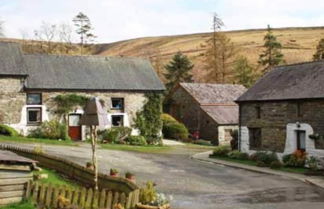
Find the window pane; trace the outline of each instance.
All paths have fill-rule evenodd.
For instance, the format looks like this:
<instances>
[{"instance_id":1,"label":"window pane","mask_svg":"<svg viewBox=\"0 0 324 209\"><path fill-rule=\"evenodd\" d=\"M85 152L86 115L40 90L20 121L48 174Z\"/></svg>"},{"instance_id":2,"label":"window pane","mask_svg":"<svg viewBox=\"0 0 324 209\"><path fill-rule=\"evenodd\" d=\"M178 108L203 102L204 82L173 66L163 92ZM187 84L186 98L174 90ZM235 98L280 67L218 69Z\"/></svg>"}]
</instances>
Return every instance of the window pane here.
<instances>
[{"instance_id":1,"label":"window pane","mask_svg":"<svg viewBox=\"0 0 324 209\"><path fill-rule=\"evenodd\" d=\"M112 126L123 126L123 116L121 115L116 115L112 116Z\"/></svg>"},{"instance_id":2,"label":"window pane","mask_svg":"<svg viewBox=\"0 0 324 209\"><path fill-rule=\"evenodd\" d=\"M27 104L41 104L41 94L35 93L30 93L32 94L27 94Z\"/></svg>"},{"instance_id":3,"label":"window pane","mask_svg":"<svg viewBox=\"0 0 324 209\"><path fill-rule=\"evenodd\" d=\"M112 100L112 108L115 109L123 109L124 103L124 99L122 98L112 98L111 102Z\"/></svg>"},{"instance_id":4,"label":"window pane","mask_svg":"<svg viewBox=\"0 0 324 209\"><path fill-rule=\"evenodd\" d=\"M40 108L36 108L34 109L28 109L28 122L34 123L41 122L41 110Z\"/></svg>"},{"instance_id":5,"label":"window pane","mask_svg":"<svg viewBox=\"0 0 324 209\"><path fill-rule=\"evenodd\" d=\"M80 116L81 115L69 115L69 126L79 126Z\"/></svg>"}]
</instances>

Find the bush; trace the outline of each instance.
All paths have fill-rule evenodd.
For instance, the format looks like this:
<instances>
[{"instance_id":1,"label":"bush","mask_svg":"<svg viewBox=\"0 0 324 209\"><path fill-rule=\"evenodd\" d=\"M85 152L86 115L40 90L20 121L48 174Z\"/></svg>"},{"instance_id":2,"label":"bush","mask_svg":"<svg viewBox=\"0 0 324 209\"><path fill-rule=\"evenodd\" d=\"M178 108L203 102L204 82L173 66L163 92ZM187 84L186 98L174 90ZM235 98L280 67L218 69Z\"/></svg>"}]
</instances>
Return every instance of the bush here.
<instances>
[{"instance_id":1,"label":"bush","mask_svg":"<svg viewBox=\"0 0 324 209\"><path fill-rule=\"evenodd\" d=\"M55 139L59 139L66 140L70 139L67 132L67 128L65 124L63 124L56 120L52 120L50 121L46 121L42 123L40 127L38 127L35 129L30 131L28 137L35 138L40 138Z\"/></svg>"},{"instance_id":2,"label":"bush","mask_svg":"<svg viewBox=\"0 0 324 209\"><path fill-rule=\"evenodd\" d=\"M217 146L214 150L212 156L216 156L223 157L227 156L228 154L231 150L230 146L226 145L221 145L223 146Z\"/></svg>"},{"instance_id":3,"label":"bush","mask_svg":"<svg viewBox=\"0 0 324 209\"><path fill-rule=\"evenodd\" d=\"M198 139L199 140L194 140L193 143L195 144L208 146L212 146L211 142L206 140Z\"/></svg>"},{"instance_id":4,"label":"bush","mask_svg":"<svg viewBox=\"0 0 324 209\"><path fill-rule=\"evenodd\" d=\"M250 156L250 160L257 161L257 162L260 161L264 163L265 165L270 166L270 164L274 161L278 161L278 157L277 157L276 153L272 152L273 153L264 152L260 152L260 151L255 153Z\"/></svg>"},{"instance_id":5,"label":"bush","mask_svg":"<svg viewBox=\"0 0 324 209\"><path fill-rule=\"evenodd\" d=\"M180 140L184 140L188 138L189 133L187 129L184 125L184 124L177 122L171 122L163 125L163 129L162 130L164 137L174 139Z\"/></svg>"},{"instance_id":6,"label":"bush","mask_svg":"<svg viewBox=\"0 0 324 209\"><path fill-rule=\"evenodd\" d=\"M98 131L98 134L101 140L105 141L109 143L124 143L125 140L130 136L132 129L128 127L112 127L112 128L102 131Z\"/></svg>"},{"instance_id":7,"label":"bush","mask_svg":"<svg viewBox=\"0 0 324 209\"><path fill-rule=\"evenodd\" d=\"M306 162L307 157L307 153L302 151L296 150L294 153L286 155L283 156L283 161L285 166L292 167L304 167Z\"/></svg>"},{"instance_id":8,"label":"bush","mask_svg":"<svg viewBox=\"0 0 324 209\"><path fill-rule=\"evenodd\" d=\"M266 167L267 166L264 162L260 161L257 161L256 164L256 166L261 167Z\"/></svg>"},{"instance_id":9,"label":"bush","mask_svg":"<svg viewBox=\"0 0 324 209\"><path fill-rule=\"evenodd\" d=\"M230 152L226 155L230 158L233 159L243 160L247 160L249 159L249 155L247 153L243 153L239 151L235 150Z\"/></svg>"},{"instance_id":10,"label":"bush","mask_svg":"<svg viewBox=\"0 0 324 209\"><path fill-rule=\"evenodd\" d=\"M164 124L169 123L178 122L176 119L171 116L172 115L167 114L163 113L165 114L161 114L161 119L163 123Z\"/></svg>"},{"instance_id":11,"label":"bush","mask_svg":"<svg viewBox=\"0 0 324 209\"><path fill-rule=\"evenodd\" d=\"M313 156L312 156L308 158L307 157L306 164L310 170L315 171L319 170L318 169L319 160Z\"/></svg>"},{"instance_id":12,"label":"bush","mask_svg":"<svg viewBox=\"0 0 324 209\"><path fill-rule=\"evenodd\" d=\"M127 143L131 145L133 145L142 146L147 145L147 141L146 141L145 137L141 136L129 136L126 140Z\"/></svg>"},{"instance_id":13,"label":"bush","mask_svg":"<svg viewBox=\"0 0 324 209\"><path fill-rule=\"evenodd\" d=\"M282 167L284 165L278 160L276 161L271 162L270 167L272 169L278 169Z\"/></svg>"},{"instance_id":14,"label":"bush","mask_svg":"<svg viewBox=\"0 0 324 209\"><path fill-rule=\"evenodd\" d=\"M149 204L154 201L155 201L157 197L157 193L154 186L153 182L147 182L146 185L146 187L140 189L140 194L139 199L142 204Z\"/></svg>"},{"instance_id":15,"label":"bush","mask_svg":"<svg viewBox=\"0 0 324 209\"><path fill-rule=\"evenodd\" d=\"M13 128L9 126L2 124L0 124L0 135L13 136L17 136L19 135L17 131Z\"/></svg>"}]
</instances>

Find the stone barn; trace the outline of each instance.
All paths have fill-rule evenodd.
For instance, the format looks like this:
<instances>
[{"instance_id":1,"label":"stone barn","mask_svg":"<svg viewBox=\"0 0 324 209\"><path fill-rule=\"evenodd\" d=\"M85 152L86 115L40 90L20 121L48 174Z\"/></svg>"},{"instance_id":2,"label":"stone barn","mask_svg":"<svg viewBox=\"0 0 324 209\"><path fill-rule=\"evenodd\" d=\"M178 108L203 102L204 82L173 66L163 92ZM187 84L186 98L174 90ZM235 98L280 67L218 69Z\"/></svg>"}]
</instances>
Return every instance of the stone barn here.
<instances>
[{"instance_id":1,"label":"stone barn","mask_svg":"<svg viewBox=\"0 0 324 209\"><path fill-rule=\"evenodd\" d=\"M236 101L239 105L240 117L240 130L239 137L240 150L244 152L252 153L258 150L275 151L281 156L285 154L290 154L296 150L306 151L311 156L316 156L324 159L324 61L319 61L275 67L261 79L251 88Z\"/></svg>"},{"instance_id":2,"label":"stone barn","mask_svg":"<svg viewBox=\"0 0 324 209\"><path fill-rule=\"evenodd\" d=\"M33 179L32 171L36 162L32 160L19 156L12 152L8 151L0 150L0 207L7 204L16 203L22 201L25 196L26 188L29 181Z\"/></svg>"},{"instance_id":3,"label":"stone barn","mask_svg":"<svg viewBox=\"0 0 324 209\"><path fill-rule=\"evenodd\" d=\"M200 138L209 140L213 142L213 144L228 144L231 139L231 131L238 129L238 106L234 101L247 90L242 85L222 84L192 83L180 83L173 93L172 93L169 113L187 127L191 134L199 131Z\"/></svg>"}]
</instances>

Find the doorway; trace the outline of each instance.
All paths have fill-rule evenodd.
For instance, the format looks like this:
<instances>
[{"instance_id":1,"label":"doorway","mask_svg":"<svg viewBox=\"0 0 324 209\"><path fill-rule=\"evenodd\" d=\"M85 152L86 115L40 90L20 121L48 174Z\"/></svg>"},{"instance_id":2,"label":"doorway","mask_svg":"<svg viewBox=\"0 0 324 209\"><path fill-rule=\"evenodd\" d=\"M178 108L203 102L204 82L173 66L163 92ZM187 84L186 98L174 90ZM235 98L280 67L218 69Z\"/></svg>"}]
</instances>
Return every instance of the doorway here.
<instances>
[{"instance_id":1,"label":"doorway","mask_svg":"<svg viewBox=\"0 0 324 209\"><path fill-rule=\"evenodd\" d=\"M296 132L297 146L297 150L304 151L306 150L306 131L301 130L297 130Z\"/></svg>"},{"instance_id":2,"label":"doorway","mask_svg":"<svg viewBox=\"0 0 324 209\"><path fill-rule=\"evenodd\" d=\"M73 140L77 141L82 139L82 127L79 122L80 122L81 114L70 114L69 117L68 122L69 126L68 131L69 137Z\"/></svg>"}]
</instances>

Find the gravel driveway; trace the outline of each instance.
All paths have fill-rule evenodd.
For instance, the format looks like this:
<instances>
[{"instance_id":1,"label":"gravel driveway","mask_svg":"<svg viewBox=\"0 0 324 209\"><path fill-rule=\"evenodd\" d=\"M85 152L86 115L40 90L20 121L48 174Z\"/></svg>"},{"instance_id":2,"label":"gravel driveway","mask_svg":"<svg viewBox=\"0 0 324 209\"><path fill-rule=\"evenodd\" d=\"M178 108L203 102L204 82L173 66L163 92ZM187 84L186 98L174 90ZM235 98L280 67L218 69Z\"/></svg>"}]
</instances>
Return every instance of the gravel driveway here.
<instances>
[{"instance_id":1,"label":"gravel driveway","mask_svg":"<svg viewBox=\"0 0 324 209\"><path fill-rule=\"evenodd\" d=\"M148 180L152 180L157 183L157 187L160 191L173 196L171 204L172 208L181 209L236 209L240 208L249 209L288 209L290 208L297 209L301 208L324 209L324 190L308 184L299 181L276 176L258 173L201 162L190 159L190 155L198 151L181 146L165 154L151 154L99 149L98 153L100 172L108 172L110 168L117 168L124 172L130 171L136 174L137 181L141 184ZM90 158L91 154L89 145L85 144L79 147L57 146L43 146L47 153L62 157L84 165ZM24 147L29 147L33 145L20 145Z\"/></svg>"}]
</instances>

